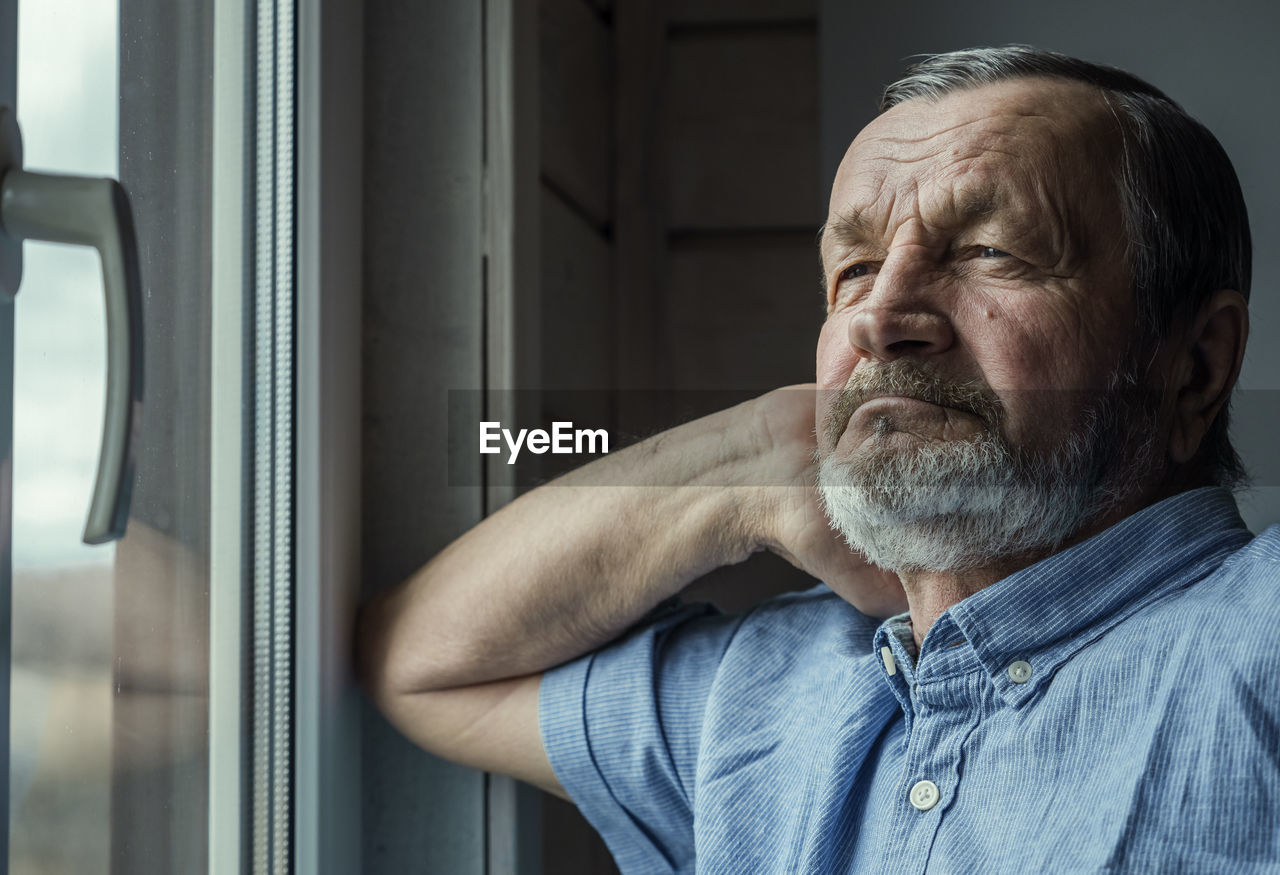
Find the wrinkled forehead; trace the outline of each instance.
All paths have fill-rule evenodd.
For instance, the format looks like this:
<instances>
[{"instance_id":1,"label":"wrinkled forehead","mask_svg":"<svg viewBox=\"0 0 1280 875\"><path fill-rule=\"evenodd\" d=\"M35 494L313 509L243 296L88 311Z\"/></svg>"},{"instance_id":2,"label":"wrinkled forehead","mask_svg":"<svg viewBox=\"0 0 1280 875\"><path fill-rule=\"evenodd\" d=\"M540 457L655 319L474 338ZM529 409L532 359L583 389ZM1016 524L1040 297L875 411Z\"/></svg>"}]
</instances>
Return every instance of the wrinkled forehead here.
<instances>
[{"instance_id":1,"label":"wrinkled forehead","mask_svg":"<svg viewBox=\"0 0 1280 875\"><path fill-rule=\"evenodd\" d=\"M1051 209L1067 221L1072 215L1094 216L1114 212L1117 196L1113 173L1118 145L1115 124L1099 90L1085 84L1040 78L1026 78L953 92L939 99L915 98L892 108L869 123L852 143L838 170L831 194L831 217L859 216L880 227L893 223L892 213L930 208L942 220L947 209L958 217L1001 209L1024 213Z\"/></svg>"}]
</instances>

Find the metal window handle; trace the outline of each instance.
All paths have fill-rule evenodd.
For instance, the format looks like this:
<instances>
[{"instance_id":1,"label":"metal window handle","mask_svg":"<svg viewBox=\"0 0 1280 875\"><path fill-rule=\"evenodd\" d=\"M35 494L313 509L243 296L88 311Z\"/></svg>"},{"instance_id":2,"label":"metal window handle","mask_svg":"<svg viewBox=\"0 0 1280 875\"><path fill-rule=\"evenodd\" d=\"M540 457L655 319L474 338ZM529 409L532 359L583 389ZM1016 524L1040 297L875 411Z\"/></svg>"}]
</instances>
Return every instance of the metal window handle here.
<instances>
[{"instance_id":1,"label":"metal window handle","mask_svg":"<svg viewBox=\"0 0 1280 875\"><path fill-rule=\"evenodd\" d=\"M22 168L20 136L11 109L0 108L0 292L10 299L16 294L21 278L21 242L25 239L94 246L100 255L106 307L107 391L99 465L83 537L86 544L99 544L123 537L127 522L133 481L134 448L141 408L143 382L141 286L135 231L127 196L116 180L26 172Z\"/></svg>"}]
</instances>

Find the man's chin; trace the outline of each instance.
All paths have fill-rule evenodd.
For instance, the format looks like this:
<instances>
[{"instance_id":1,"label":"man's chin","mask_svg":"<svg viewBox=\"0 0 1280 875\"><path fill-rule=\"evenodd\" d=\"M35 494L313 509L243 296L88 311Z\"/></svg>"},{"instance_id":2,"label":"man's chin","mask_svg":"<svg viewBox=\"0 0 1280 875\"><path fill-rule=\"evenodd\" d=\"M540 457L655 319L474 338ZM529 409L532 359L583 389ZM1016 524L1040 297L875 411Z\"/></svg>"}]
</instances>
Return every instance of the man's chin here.
<instances>
[{"instance_id":1,"label":"man's chin","mask_svg":"<svg viewBox=\"0 0 1280 875\"><path fill-rule=\"evenodd\" d=\"M1065 540L1080 523L1085 504L1079 494L1058 494L1019 481L1007 471L988 469L920 472L911 466L864 464L862 460L843 460L832 454L821 462L818 485L822 502L832 527L874 564L894 572L917 571L961 572L996 563L1008 557L1051 547Z\"/></svg>"}]
</instances>

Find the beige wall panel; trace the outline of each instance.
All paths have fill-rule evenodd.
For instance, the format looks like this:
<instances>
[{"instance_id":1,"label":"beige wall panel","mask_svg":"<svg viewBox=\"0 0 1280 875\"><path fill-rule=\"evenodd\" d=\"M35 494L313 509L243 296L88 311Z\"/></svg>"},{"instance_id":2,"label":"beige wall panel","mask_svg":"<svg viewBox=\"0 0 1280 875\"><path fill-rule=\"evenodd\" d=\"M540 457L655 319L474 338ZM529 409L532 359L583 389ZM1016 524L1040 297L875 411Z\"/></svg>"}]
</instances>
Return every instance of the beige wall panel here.
<instances>
[{"instance_id":1,"label":"beige wall panel","mask_svg":"<svg viewBox=\"0 0 1280 875\"><path fill-rule=\"evenodd\" d=\"M667 242L660 199L663 191L657 143L660 106L664 95L663 86L667 33L662 0L629 0L616 6L613 17L617 53L615 169L615 270L618 310L617 384L621 389L652 388L657 384L656 342L659 332L655 302L657 289L662 288ZM618 427L637 432L651 425L654 420L649 405L634 393L619 396Z\"/></svg>"},{"instance_id":2,"label":"beige wall panel","mask_svg":"<svg viewBox=\"0 0 1280 875\"><path fill-rule=\"evenodd\" d=\"M664 301L665 313L662 357L672 369L665 384L677 389L718 389L764 391L784 384L814 380L814 350L823 314L819 282L816 242L805 234L746 235L691 241L674 247L670 253L669 282Z\"/></svg>"},{"instance_id":3,"label":"beige wall panel","mask_svg":"<svg viewBox=\"0 0 1280 875\"><path fill-rule=\"evenodd\" d=\"M541 149L542 175L602 226L609 222L611 214L613 143L613 71L611 30L595 9L583 0L540 0Z\"/></svg>"},{"instance_id":4,"label":"beige wall panel","mask_svg":"<svg viewBox=\"0 0 1280 875\"><path fill-rule=\"evenodd\" d=\"M737 0L730 2L723 0L668 0L667 7L668 20L674 24L693 24L716 23L733 24L778 21L792 21L816 18L818 13L818 0Z\"/></svg>"},{"instance_id":5,"label":"beige wall panel","mask_svg":"<svg viewBox=\"0 0 1280 875\"><path fill-rule=\"evenodd\" d=\"M821 220L819 181L817 51L816 32L787 28L776 31L697 32L671 37L663 118L668 213L667 224L672 229L815 227Z\"/></svg>"},{"instance_id":6,"label":"beige wall panel","mask_svg":"<svg viewBox=\"0 0 1280 875\"><path fill-rule=\"evenodd\" d=\"M549 428L555 421L569 421L579 428L603 428L614 434L612 390L615 358L612 248L605 238L544 185L541 198L541 289L542 355L539 404L542 423L529 423L524 426ZM530 482L551 478L580 464L584 460L576 456L547 454L525 458L522 476L536 478Z\"/></svg>"},{"instance_id":7,"label":"beige wall panel","mask_svg":"<svg viewBox=\"0 0 1280 875\"><path fill-rule=\"evenodd\" d=\"M542 387L553 389L608 389L611 385L614 343L613 333L612 252L608 241L545 186L542 193L541 222L542 248L542 316L543 338Z\"/></svg>"}]
</instances>

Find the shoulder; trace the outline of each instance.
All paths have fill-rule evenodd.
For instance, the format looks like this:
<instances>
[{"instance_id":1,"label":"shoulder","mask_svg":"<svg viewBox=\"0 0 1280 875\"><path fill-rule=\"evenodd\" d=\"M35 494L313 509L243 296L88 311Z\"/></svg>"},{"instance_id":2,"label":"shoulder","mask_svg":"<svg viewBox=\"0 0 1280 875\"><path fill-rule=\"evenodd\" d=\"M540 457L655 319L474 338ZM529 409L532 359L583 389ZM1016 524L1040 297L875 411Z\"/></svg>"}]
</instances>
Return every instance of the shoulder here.
<instances>
[{"instance_id":1,"label":"shoulder","mask_svg":"<svg viewBox=\"0 0 1280 875\"><path fill-rule=\"evenodd\" d=\"M1226 558L1221 566L1202 580L1184 590L1170 603L1169 608L1192 613L1206 621L1223 624L1217 627L1234 637L1249 641L1257 632L1265 635L1268 641L1274 641L1274 630L1280 622L1280 526L1273 525L1254 537L1241 548Z\"/></svg>"},{"instance_id":2,"label":"shoulder","mask_svg":"<svg viewBox=\"0 0 1280 875\"><path fill-rule=\"evenodd\" d=\"M1280 628L1280 526L1271 526L1230 556L1212 573L1154 606L1144 625L1156 627L1171 646L1169 655L1175 663L1185 668L1194 667L1207 683L1243 683L1280 692L1280 644L1275 631Z\"/></svg>"},{"instance_id":3,"label":"shoulder","mask_svg":"<svg viewBox=\"0 0 1280 875\"><path fill-rule=\"evenodd\" d=\"M1240 579L1275 580L1280 579L1280 525L1271 525L1255 536L1243 547L1224 562L1221 571L1227 576L1236 577Z\"/></svg>"},{"instance_id":4,"label":"shoulder","mask_svg":"<svg viewBox=\"0 0 1280 875\"><path fill-rule=\"evenodd\" d=\"M1212 569L1136 607L1097 638L1083 644L1074 662L1079 672L1115 671L1152 695L1162 688L1183 697L1209 697L1241 683L1275 689L1280 702L1280 646L1274 630L1280 627L1280 526L1274 526L1244 542Z\"/></svg>"}]
</instances>

